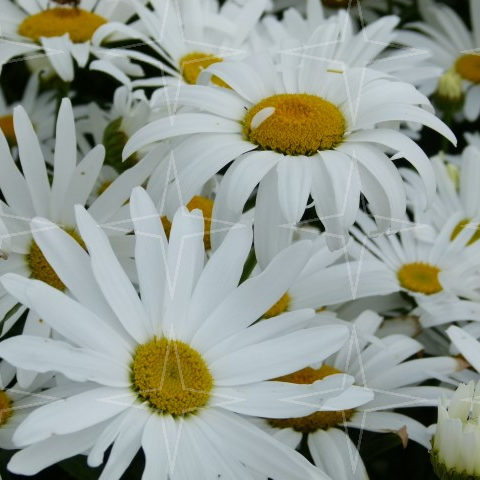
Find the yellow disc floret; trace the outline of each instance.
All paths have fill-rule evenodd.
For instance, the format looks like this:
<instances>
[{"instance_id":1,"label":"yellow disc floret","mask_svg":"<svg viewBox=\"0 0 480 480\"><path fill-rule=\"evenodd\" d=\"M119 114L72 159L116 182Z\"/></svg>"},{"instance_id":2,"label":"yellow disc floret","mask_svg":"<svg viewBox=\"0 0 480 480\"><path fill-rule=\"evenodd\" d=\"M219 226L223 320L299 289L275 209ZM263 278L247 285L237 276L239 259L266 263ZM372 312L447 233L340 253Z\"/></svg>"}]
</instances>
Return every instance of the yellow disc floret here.
<instances>
[{"instance_id":1,"label":"yellow disc floret","mask_svg":"<svg viewBox=\"0 0 480 480\"><path fill-rule=\"evenodd\" d=\"M210 235L211 231L212 215L214 203L211 199L201 196L194 196L189 202L186 206L189 211L192 211L199 208L202 212L204 220L204 241L205 249L208 250L211 248L211 237ZM169 238L172 224L170 220L166 216L162 216L161 219L166 236Z\"/></svg>"},{"instance_id":2,"label":"yellow disc floret","mask_svg":"<svg viewBox=\"0 0 480 480\"><path fill-rule=\"evenodd\" d=\"M0 116L0 128L5 136L8 142L12 145L16 145L16 137L14 129L13 115L6 115L4 116Z\"/></svg>"},{"instance_id":3,"label":"yellow disc floret","mask_svg":"<svg viewBox=\"0 0 480 480\"><path fill-rule=\"evenodd\" d=\"M455 69L460 76L469 81L473 83L480 83L480 54L466 54L461 56L456 60L455 65Z\"/></svg>"},{"instance_id":4,"label":"yellow disc floret","mask_svg":"<svg viewBox=\"0 0 480 480\"><path fill-rule=\"evenodd\" d=\"M450 239L452 241L460 234L469 223L470 219L467 218L462 220L457 224L452 233ZM474 229L476 230L472 230L472 235L470 239L467 243L467 245L470 245L474 243L480 239L480 227L478 227Z\"/></svg>"},{"instance_id":5,"label":"yellow disc floret","mask_svg":"<svg viewBox=\"0 0 480 480\"><path fill-rule=\"evenodd\" d=\"M5 391L0 390L0 427L6 424L8 420L11 416L13 412L12 405L12 401Z\"/></svg>"},{"instance_id":6,"label":"yellow disc floret","mask_svg":"<svg viewBox=\"0 0 480 480\"><path fill-rule=\"evenodd\" d=\"M77 43L85 42L90 40L95 32L99 27L108 21L101 16L92 12L76 8L51 8L25 18L18 28L18 33L23 36L28 37L37 42L42 37L57 37L68 33L72 42Z\"/></svg>"},{"instance_id":7,"label":"yellow disc floret","mask_svg":"<svg viewBox=\"0 0 480 480\"><path fill-rule=\"evenodd\" d=\"M436 266L421 262L415 262L413 263L405 264L398 270L397 275L401 285L408 290L428 295L437 293L443 290L443 288L439 280L438 276L441 270Z\"/></svg>"},{"instance_id":8,"label":"yellow disc floret","mask_svg":"<svg viewBox=\"0 0 480 480\"><path fill-rule=\"evenodd\" d=\"M182 74L185 81L190 84L196 84L199 76L201 72L212 64L222 62L223 59L214 55L200 52L192 52L180 58L180 71ZM211 80L216 85L228 88L228 85L219 78L214 75Z\"/></svg>"},{"instance_id":9,"label":"yellow disc floret","mask_svg":"<svg viewBox=\"0 0 480 480\"><path fill-rule=\"evenodd\" d=\"M264 318L271 318L281 314L288 310L288 309L290 302L290 296L287 292L264 314Z\"/></svg>"},{"instance_id":10,"label":"yellow disc floret","mask_svg":"<svg viewBox=\"0 0 480 480\"><path fill-rule=\"evenodd\" d=\"M354 415L354 410L340 410L338 411L321 411L313 413L305 417L282 419L268 419L269 424L276 428L291 428L299 432L306 433L311 433L321 429L326 430L348 421ZM276 381L280 381L299 384L311 384L330 375L342 373L341 371L328 365L324 365L318 369L308 367L291 374L277 378Z\"/></svg>"},{"instance_id":11,"label":"yellow disc floret","mask_svg":"<svg viewBox=\"0 0 480 480\"><path fill-rule=\"evenodd\" d=\"M30 247L29 252L26 256L27 264L29 268L32 278L42 281L59 290L64 291L66 287L65 286L45 257L40 248L33 239ZM64 230L71 236L85 249L85 244L77 232L71 229Z\"/></svg>"},{"instance_id":12,"label":"yellow disc floret","mask_svg":"<svg viewBox=\"0 0 480 480\"><path fill-rule=\"evenodd\" d=\"M138 347L135 353L131 371L132 387L137 393L140 400L148 402L151 408L162 414L169 414L176 416L194 413L208 403L213 385L213 378L205 362L200 354L188 345L180 341L163 338L153 340Z\"/></svg>"},{"instance_id":13,"label":"yellow disc floret","mask_svg":"<svg viewBox=\"0 0 480 480\"><path fill-rule=\"evenodd\" d=\"M313 155L318 151L332 149L342 141L346 126L343 114L334 104L318 96L307 94L279 94L264 99L249 110L245 116L243 130L245 138L265 150L272 150L287 155Z\"/></svg>"}]
</instances>

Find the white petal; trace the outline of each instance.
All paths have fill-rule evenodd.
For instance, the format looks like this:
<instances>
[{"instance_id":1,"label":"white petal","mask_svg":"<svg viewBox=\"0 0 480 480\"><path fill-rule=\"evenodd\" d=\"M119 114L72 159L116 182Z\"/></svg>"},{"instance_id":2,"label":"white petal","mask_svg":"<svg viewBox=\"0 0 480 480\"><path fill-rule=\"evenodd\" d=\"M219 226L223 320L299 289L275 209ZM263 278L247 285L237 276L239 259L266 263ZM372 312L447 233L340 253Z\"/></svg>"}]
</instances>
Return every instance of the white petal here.
<instances>
[{"instance_id":1,"label":"white petal","mask_svg":"<svg viewBox=\"0 0 480 480\"><path fill-rule=\"evenodd\" d=\"M50 198L52 215L51 219L55 220L59 219L59 214L63 205L68 186L74 173L77 161L77 150L75 126L71 102L68 98L64 98L61 103L57 118L55 151L54 160L54 168L53 179Z\"/></svg>"},{"instance_id":2,"label":"white petal","mask_svg":"<svg viewBox=\"0 0 480 480\"><path fill-rule=\"evenodd\" d=\"M142 304L132 284L120 264L114 253L106 235L87 212L81 207L77 205L76 212L77 224L91 256L92 268L97 282L110 306L124 327L138 343L143 343L149 339L149 320Z\"/></svg>"},{"instance_id":3,"label":"white petal","mask_svg":"<svg viewBox=\"0 0 480 480\"><path fill-rule=\"evenodd\" d=\"M148 194L141 187L136 187L132 193L130 204L131 215L135 230L135 257L138 275L141 298L146 310L149 315L153 331L158 333L162 318L163 297L165 286L165 275L167 264L166 258L168 245L158 212Z\"/></svg>"},{"instance_id":4,"label":"white petal","mask_svg":"<svg viewBox=\"0 0 480 480\"><path fill-rule=\"evenodd\" d=\"M103 353L121 363L128 363L133 345L128 343L112 328L104 321L82 305L58 290L42 282L32 282L27 291L27 296L30 300L33 307L40 317L59 333L77 345Z\"/></svg>"},{"instance_id":5,"label":"white petal","mask_svg":"<svg viewBox=\"0 0 480 480\"><path fill-rule=\"evenodd\" d=\"M14 109L14 126L18 144L20 161L22 166L23 173L28 185L34 208L38 215L48 216L50 203L50 189L45 162L38 139L28 116L23 107L19 106Z\"/></svg>"},{"instance_id":6,"label":"white petal","mask_svg":"<svg viewBox=\"0 0 480 480\"><path fill-rule=\"evenodd\" d=\"M324 479L328 478L317 471L303 456L276 440L270 435L262 431L237 415L213 409L203 412L202 419L210 425L216 432L215 438L217 445L221 443L228 445L228 450L234 452L235 458L266 476L270 476L278 480L293 480Z\"/></svg>"},{"instance_id":7,"label":"white petal","mask_svg":"<svg viewBox=\"0 0 480 480\"><path fill-rule=\"evenodd\" d=\"M368 476L361 458L356 447L350 439L347 434L335 428L326 431L320 430L308 436L308 445L315 464L331 477L340 480L367 480Z\"/></svg>"},{"instance_id":8,"label":"white petal","mask_svg":"<svg viewBox=\"0 0 480 480\"><path fill-rule=\"evenodd\" d=\"M244 384L278 377L301 369L311 364L321 361L338 350L346 342L348 335L348 329L341 325L333 325L301 330L286 335L249 346L220 358L209 365L217 385L227 386ZM291 348L291 345L301 345L301 348Z\"/></svg>"},{"instance_id":9,"label":"white petal","mask_svg":"<svg viewBox=\"0 0 480 480\"><path fill-rule=\"evenodd\" d=\"M74 433L102 422L107 419L111 418L130 407L137 397L127 390L104 387L91 389L64 399L58 400L38 408L31 412L17 429L14 435L14 441L19 445L28 445L45 439L53 435L61 435Z\"/></svg>"},{"instance_id":10,"label":"white petal","mask_svg":"<svg viewBox=\"0 0 480 480\"><path fill-rule=\"evenodd\" d=\"M266 269L260 274L246 281L236 289L220 304L199 329L192 340L192 344L203 351L223 339L247 327L260 317L285 294L291 284L303 268L310 254L310 241L300 241L278 254ZM230 320L225 322L226 317Z\"/></svg>"},{"instance_id":11,"label":"white petal","mask_svg":"<svg viewBox=\"0 0 480 480\"><path fill-rule=\"evenodd\" d=\"M82 453L90 448L103 427L101 424L69 435L52 437L42 442L37 443L17 452L10 460L8 464L8 470L14 473L24 475L34 475L49 466L68 458Z\"/></svg>"},{"instance_id":12,"label":"white petal","mask_svg":"<svg viewBox=\"0 0 480 480\"><path fill-rule=\"evenodd\" d=\"M96 352L74 347L66 343L45 338L22 335L4 340L0 345L0 350L2 357L15 366L41 373L56 371L62 373L72 380L79 381L91 380L105 385L120 386L126 386L130 385L128 365L120 365L105 355Z\"/></svg>"}]
</instances>

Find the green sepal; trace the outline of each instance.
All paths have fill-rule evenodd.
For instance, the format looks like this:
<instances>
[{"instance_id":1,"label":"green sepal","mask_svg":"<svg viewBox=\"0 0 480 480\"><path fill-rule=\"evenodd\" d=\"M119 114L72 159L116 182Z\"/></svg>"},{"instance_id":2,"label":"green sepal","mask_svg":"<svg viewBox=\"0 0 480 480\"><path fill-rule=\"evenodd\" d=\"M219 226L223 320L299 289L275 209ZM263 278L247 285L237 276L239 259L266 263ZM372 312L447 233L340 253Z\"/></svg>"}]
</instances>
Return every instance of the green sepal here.
<instances>
[{"instance_id":1,"label":"green sepal","mask_svg":"<svg viewBox=\"0 0 480 480\"><path fill-rule=\"evenodd\" d=\"M448 469L445 464L441 461L439 457L438 450L431 449L430 453L430 457L432 466L435 473L440 480L480 480L480 475L473 474L469 474L464 471L463 472L459 472L453 469Z\"/></svg>"},{"instance_id":2,"label":"green sepal","mask_svg":"<svg viewBox=\"0 0 480 480\"><path fill-rule=\"evenodd\" d=\"M105 147L106 152L105 159L105 164L111 166L119 173L121 173L135 165L137 162L136 155L134 154L124 161L122 161L122 153L128 138L124 131L121 129L122 117L119 117L108 124L104 130L103 139L103 144Z\"/></svg>"}]
</instances>

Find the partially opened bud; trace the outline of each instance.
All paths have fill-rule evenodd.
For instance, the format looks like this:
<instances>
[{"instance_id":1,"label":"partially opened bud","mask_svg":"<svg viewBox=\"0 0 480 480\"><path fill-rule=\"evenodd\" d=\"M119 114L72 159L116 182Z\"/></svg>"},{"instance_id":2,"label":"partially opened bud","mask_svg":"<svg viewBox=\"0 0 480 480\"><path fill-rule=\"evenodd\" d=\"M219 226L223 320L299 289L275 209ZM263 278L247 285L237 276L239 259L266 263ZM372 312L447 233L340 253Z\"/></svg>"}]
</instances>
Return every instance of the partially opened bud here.
<instances>
[{"instance_id":1,"label":"partially opened bud","mask_svg":"<svg viewBox=\"0 0 480 480\"><path fill-rule=\"evenodd\" d=\"M432 442L431 459L436 475L442 480L480 479L480 381L476 384L472 381L466 385L461 383L450 402L444 399L438 409L438 419L436 431Z\"/></svg>"}]
</instances>

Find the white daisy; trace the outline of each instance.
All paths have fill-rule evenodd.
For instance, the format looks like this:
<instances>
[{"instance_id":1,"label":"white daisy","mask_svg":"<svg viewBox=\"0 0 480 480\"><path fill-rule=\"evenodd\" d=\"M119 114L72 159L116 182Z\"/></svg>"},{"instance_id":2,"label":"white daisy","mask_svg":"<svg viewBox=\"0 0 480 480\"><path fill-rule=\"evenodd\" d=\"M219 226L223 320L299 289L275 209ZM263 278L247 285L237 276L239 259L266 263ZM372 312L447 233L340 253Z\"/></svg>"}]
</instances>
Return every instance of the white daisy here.
<instances>
[{"instance_id":1,"label":"white daisy","mask_svg":"<svg viewBox=\"0 0 480 480\"><path fill-rule=\"evenodd\" d=\"M125 25L121 23L111 23L100 28L95 35L94 40L97 45L116 31L126 37L140 40L152 50L152 56L126 48L123 53L131 59L147 64L159 70L160 77L139 80L132 82L134 86L174 84L181 82L195 84L201 71L214 63L220 62L227 57L236 59L245 55L244 41L264 11L268 0L248 0L241 6L234 0L226 0L220 8L219 0L181 0L174 2L167 0L156 0L151 2L151 8L144 6L136 0L132 0L132 4L141 21L133 25ZM214 83L221 84L218 79L214 79ZM172 77L164 77L165 73Z\"/></svg>"},{"instance_id":2,"label":"white daisy","mask_svg":"<svg viewBox=\"0 0 480 480\"><path fill-rule=\"evenodd\" d=\"M433 94L436 90L438 95L451 103L453 101L463 105L463 112L466 118L471 121L475 120L480 112L480 56L475 51L480 45L480 3L476 0L470 0L470 17L472 24L471 32L456 12L448 6L429 0L419 0L419 6L423 16L423 21L416 22L409 24L412 29L403 31L399 38L401 42L413 48L427 50L432 54L431 62L442 69L441 77L436 76L424 84L424 89L427 94Z\"/></svg>"},{"instance_id":3,"label":"white daisy","mask_svg":"<svg viewBox=\"0 0 480 480\"><path fill-rule=\"evenodd\" d=\"M136 257L141 299L120 265L105 235L90 215L81 207L77 208L77 223L90 255L71 268L71 259L79 256L80 248L58 229L52 229L50 260L55 256L72 270L71 279L78 278L76 297L84 296L80 303L44 283L10 275L2 280L6 287L14 289L31 304L42 318L73 344L24 335L3 341L0 345L1 356L18 367L61 373L75 382L93 381L96 385L85 392L35 410L16 430L13 440L24 449L14 455L7 467L13 472L30 475L72 453L74 447L88 452L88 462L92 467L101 464L106 449L113 445L101 478L119 479L141 446L147 459L143 479L192 478L248 478L245 467L279 480L326 478L303 458L250 424L236 413L279 418L309 414L323 408L331 409L352 383L350 376L338 375L311 385L292 385L267 380L284 375L324 358L338 350L348 337L348 329L340 324L308 328L314 311L302 310L253 325L280 292L284 291L303 267L310 253L309 242L297 244L279 254L262 275L237 286L252 241L251 229L244 226L231 229L224 242L204 267L203 220L198 211L179 210L174 219L168 245L156 207L145 192L138 186L133 192L130 205L136 236ZM61 259L53 248L69 253ZM355 393L348 395L355 405Z\"/></svg>"},{"instance_id":4,"label":"white daisy","mask_svg":"<svg viewBox=\"0 0 480 480\"><path fill-rule=\"evenodd\" d=\"M104 47L92 44L92 38L95 32L100 26L113 21L124 22L132 16L133 10L127 2L104 0L80 0L79 5L75 7L71 6L51 5L50 0L0 0L0 7L2 14L0 25L3 39L0 40L2 47L0 57L0 66L18 55L36 56L45 55L60 78L67 83L74 79L74 63L83 68L88 64L90 54L100 56Z\"/></svg>"},{"instance_id":5,"label":"white daisy","mask_svg":"<svg viewBox=\"0 0 480 480\"><path fill-rule=\"evenodd\" d=\"M55 113L56 105L54 96L51 92L39 93L39 76L35 74L29 78L21 99L13 104L8 103L0 88L0 128L11 146L16 145L16 140L13 121L13 110L18 105L22 105L29 116L31 120L38 138L42 142L48 139L51 139L54 134Z\"/></svg>"},{"instance_id":6,"label":"white daisy","mask_svg":"<svg viewBox=\"0 0 480 480\"><path fill-rule=\"evenodd\" d=\"M460 307L464 299L479 301L478 286L480 282L480 243L469 243L475 224L468 224L452 240L452 232L463 216L459 213L451 216L440 231L436 235L433 242L427 242L419 238L414 231L432 226L413 224L406 219L398 224L398 233L379 234L373 220L361 211L357 219L358 225L351 228L351 232L358 242L350 242L350 251L355 258L362 258L366 265L372 262L382 262L384 269L381 279L385 284L383 288L407 293L419 308L418 312L423 327L428 327L442 323L442 319L428 313L430 309L437 309L441 305L445 309L444 316Z\"/></svg>"},{"instance_id":7,"label":"white daisy","mask_svg":"<svg viewBox=\"0 0 480 480\"><path fill-rule=\"evenodd\" d=\"M374 398L352 409L329 412L317 412L307 417L286 419L270 419L263 422L263 428L269 430L272 435L293 448L299 447L303 435L308 435L308 447L315 464L331 477L337 480L366 479L367 474L356 445L351 441L347 433L349 428L378 432L395 432L407 439L412 439L429 449L429 433L427 427L404 414L397 413L392 409L437 405L441 395L449 396L453 392L444 388L419 385L426 380L447 375L461 368L461 362L451 357L409 359L422 350L423 346L415 340L403 335L392 335L379 339L374 336L382 321L381 317L367 310L350 324L352 331L351 341L316 368L307 368L283 377L282 382L310 383L314 380L342 372L346 372L353 376L357 386L374 392Z\"/></svg>"},{"instance_id":8,"label":"white daisy","mask_svg":"<svg viewBox=\"0 0 480 480\"><path fill-rule=\"evenodd\" d=\"M422 108L429 105L428 100L411 85L386 79L374 70L352 68L340 73L329 71L328 53L334 46L326 40L337 34L336 25L331 28L319 28L312 39L317 46L303 59L299 69L286 66L280 74L266 57L252 57L244 62L226 62L213 64L202 75L204 80L215 74L229 85L231 89L197 85L182 86L179 91L168 88L159 91L165 102L174 97L178 105L191 107L193 112L181 113L153 122L136 132L128 142L123 153L124 159L146 145L168 138L186 136L186 140L174 152L175 160L185 168L178 168L178 184L201 185L223 167L235 160L223 178L215 206L214 219L225 221L237 219L253 189L271 169L277 172L280 192L278 203L288 223L295 224L302 218L310 194L314 201L317 214L324 224L332 247L341 247L357 211L361 191L377 215L385 219L400 218L405 212L405 191L400 175L385 151L394 151L398 158L401 154L416 167L423 179L428 196L434 195L435 186L430 161L419 147L409 138L384 124L390 121L414 121L434 128L455 142L454 135L440 120ZM390 223L386 219L381 227L386 227Z\"/></svg>"},{"instance_id":9,"label":"white daisy","mask_svg":"<svg viewBox=\"0 0 480 480\"><path fill-rule=\"evenodd\" d=\"M104 147L100 145L91 150L77 165L77 150L74 119L69 99L63 99L58 116L52 179L50 183L46 162L37 137L25 110L19 106L14 111L14 125L22 173L15 164L4 135L0 133L0 186L5 202L1 201L1 219L5 227L2 237L3 258L0 262L0 273L5 274L10 272L44 281L61 290L65 290L64 276L68 276L66 269L51 265L44 256L42 243L44 237L49 238L48 227L40 223L30 225L31 219L39 215L61 226L64 235L81 243L75 224L74 204L85 204L96 181L104 159ZM154 168L156 160L154 155L143 160L121 176L89 206L89 211L100 224L112 223L109 233L114 239L118 254L128 266L133 252L131 239L125 235L125 228L115 228L115 222L128 218L128 206L122 206L128 199L132 188L145 180ZM0 317L3 321L2 335L27 311L27 305L17 306L17 299L2 288L0 292ZM34 311L29 310L23 332L28 334L49 335L51 329ZM19 371L18 380L25 387L33 377L27 372Z\"/></svg>"}]
</instances>

